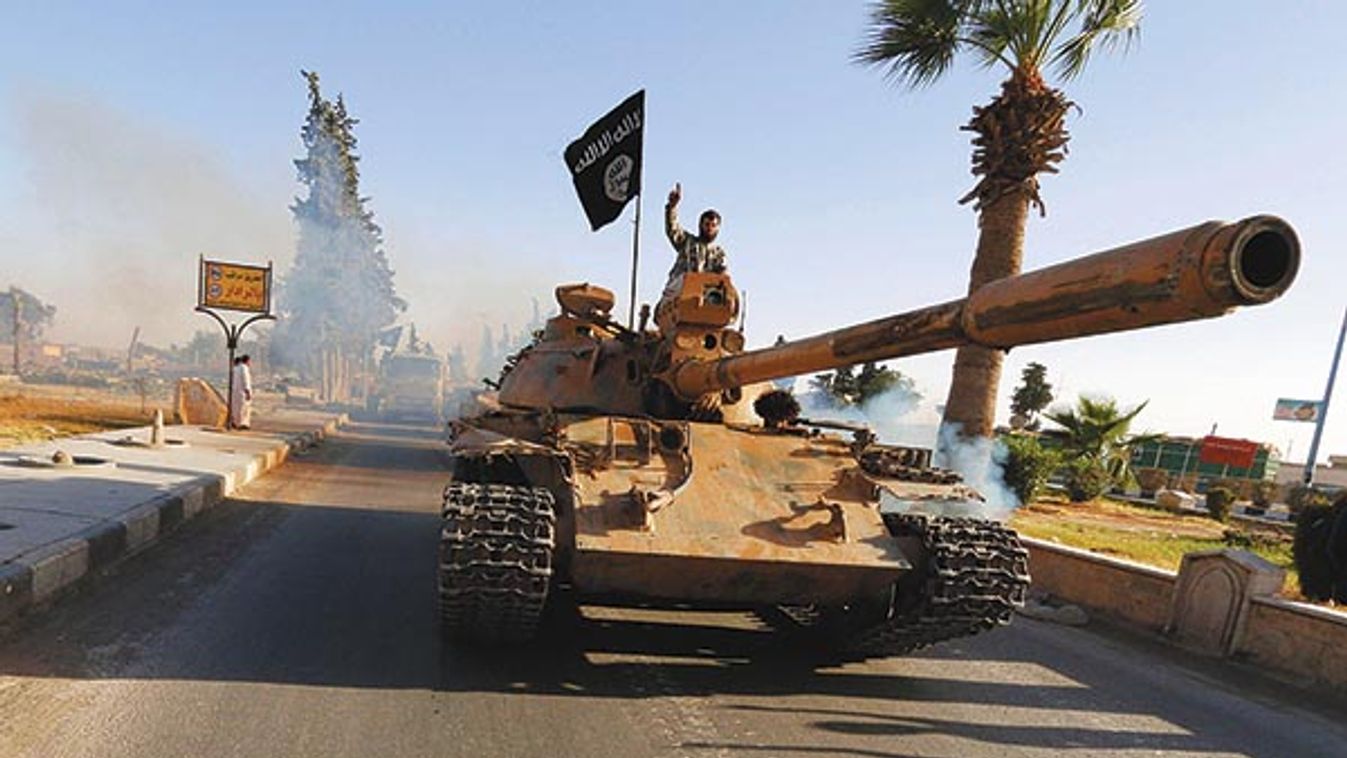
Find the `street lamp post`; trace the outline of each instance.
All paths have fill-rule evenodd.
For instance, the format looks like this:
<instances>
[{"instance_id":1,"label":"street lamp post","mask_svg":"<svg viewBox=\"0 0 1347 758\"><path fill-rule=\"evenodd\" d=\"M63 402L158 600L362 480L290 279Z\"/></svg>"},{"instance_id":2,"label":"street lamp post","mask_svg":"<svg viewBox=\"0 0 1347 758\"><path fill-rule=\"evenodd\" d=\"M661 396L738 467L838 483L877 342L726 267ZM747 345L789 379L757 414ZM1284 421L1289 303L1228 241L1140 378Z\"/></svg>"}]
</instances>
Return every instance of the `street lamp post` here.
<instances>
[{"instance_id":1,"label":"street lamp post","mask_svg":"<svg viewBox=\"0 0 1347 758\"><path fill-rule=\"evenodd\" d=\"M1303 479L1305 485L1309 486L1313 484L1316 457L1327 415L1336 375L1344 343L1344 336L1347 336L1347 309L1344 309L1344 314L1328 379L1307 458Z\"/></svg>"}]
</instances>

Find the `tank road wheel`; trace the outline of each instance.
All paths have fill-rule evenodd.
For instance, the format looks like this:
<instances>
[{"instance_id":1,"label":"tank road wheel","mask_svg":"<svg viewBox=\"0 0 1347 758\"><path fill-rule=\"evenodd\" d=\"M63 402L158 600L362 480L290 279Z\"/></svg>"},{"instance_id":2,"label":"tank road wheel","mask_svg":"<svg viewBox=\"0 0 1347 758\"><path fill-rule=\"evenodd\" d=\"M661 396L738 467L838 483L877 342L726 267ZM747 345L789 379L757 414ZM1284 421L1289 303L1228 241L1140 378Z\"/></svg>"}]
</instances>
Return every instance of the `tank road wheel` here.
<instances>
[{"instance_id":1,"label":"tank road wheel","mask_svg":"<svg viewBox=\"0 0 1347 758\"><path fill-rule=\"evenodd\" d=\"M444 491L439 558L439 596L443 630L452 638L479 643L506 644L526 641L534 635L546 601L552 570L552 555L555 542L554 496L546 489L539 487L453 482Z\"/></svg>"},{"instance_id":2,"label":"tank road wheel","mask_svg":"<svg viewBox=\"0 0 1347 758\"><path fill-rule=\"evenodd\" d=\"M1015 608L1023 606L1029 585L1028 554L1014 531L999 523L975 518L954 518L907 514L885 514L885 522L894 537L919 537L923 548L918 568L898 582L895 608L887 620L859 631L844 645L847 651L860 657L901 655L945 640L972 635L1010 622Z\"/></svg>"}]
</instances>

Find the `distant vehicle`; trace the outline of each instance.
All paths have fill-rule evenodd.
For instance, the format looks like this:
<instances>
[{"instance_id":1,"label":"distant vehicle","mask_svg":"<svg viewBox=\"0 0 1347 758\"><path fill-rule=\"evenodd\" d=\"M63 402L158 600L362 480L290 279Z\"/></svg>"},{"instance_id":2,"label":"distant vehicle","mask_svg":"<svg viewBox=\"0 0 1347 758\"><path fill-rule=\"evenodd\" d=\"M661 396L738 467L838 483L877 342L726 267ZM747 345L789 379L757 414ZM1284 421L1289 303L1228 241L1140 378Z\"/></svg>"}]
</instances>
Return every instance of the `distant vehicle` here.
<instances>
[{"instance_id":1,"label":"distant vehicle","mask_svg":"<svg viewBox=\"0 0 1347 758\"><path fill-rule=\"evenodd\" d=\"M393 353L384 357L380 364L376 386L367 401L367 409L381 418L389 420L422 419L442 423L444 418L445 371L444 362L437 356L426 354Z\"/></svg>"}]
</instances>

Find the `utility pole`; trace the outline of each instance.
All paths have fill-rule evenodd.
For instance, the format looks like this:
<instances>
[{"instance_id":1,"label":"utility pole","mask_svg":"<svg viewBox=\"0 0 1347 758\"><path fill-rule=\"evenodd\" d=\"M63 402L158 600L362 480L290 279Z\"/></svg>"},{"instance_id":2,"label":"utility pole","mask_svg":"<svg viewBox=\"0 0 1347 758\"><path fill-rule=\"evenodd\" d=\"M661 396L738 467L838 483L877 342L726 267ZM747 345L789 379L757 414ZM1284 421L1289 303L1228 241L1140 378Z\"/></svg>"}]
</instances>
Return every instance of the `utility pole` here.
<instances>
[{"instance_id":1,"label":"utility pole","mask_svg":"<svg viewBox=\"0 0 1347 758\"><path fill-rule=\"evenodd\" d=\"M1303 480L1306 486L1312 486L1314 477L1316 457L1327 415L1344 342L1344 336L1347 336L1347 309L1344 309L1344 315L1333 358L1326 387L1308 454L1303 476Z\"/></svg>"},{"instance_id":2,"label":"utility pole","mask_svg":"<svg viewBox=\"0 0 1347 758\"><path fill-rule=\"evenodd\" d=\"M139 336L141 330L140 326L135 326L127 353L126 370L127 375L133 374L133 363Z\"/></svg>"},{"instance_id":3,"label":"utility pole","mask_svg":"<svg viewBox=\"0 0 1347 758\"><path fill-rule=\"evenodd\" d=\"M12 335L13 339L13 374L18 377L20 373L20 347L21 323L21 303L18 288L11 285L9 292L12 309L13 331Z\"/></svg>"}]
</instances>

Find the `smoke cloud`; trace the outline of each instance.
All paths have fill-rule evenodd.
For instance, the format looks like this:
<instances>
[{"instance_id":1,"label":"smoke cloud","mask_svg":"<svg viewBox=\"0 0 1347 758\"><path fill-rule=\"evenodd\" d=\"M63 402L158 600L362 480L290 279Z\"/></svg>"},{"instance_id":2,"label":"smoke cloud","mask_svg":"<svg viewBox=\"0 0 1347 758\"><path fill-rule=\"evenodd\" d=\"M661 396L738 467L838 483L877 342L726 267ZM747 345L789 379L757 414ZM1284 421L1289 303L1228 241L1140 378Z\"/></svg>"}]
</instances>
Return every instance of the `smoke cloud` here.
<instances>
[{"instance_id":1,"label":"smoke cloud","mask_svg":"<svg viewBox=\"0 0 1347 758\"><path fill-rule=\"evenodd\" d=\"M276 181L270 189L248 185L229 173L210 149L91 98L27 91L18 93L9 108L25 182L16 206L7 214L12 220L6 274L59 309L50 339L108 346L124 345L135 325L143 326L142 338L155 344L183 340L196 330L214 325L194 312L197 257L202 254L250 262L285 261L293 254L293 231L287 207L291 188ZM289 176L288 156L277 156L279 178Z\"/></svg>"},{"instance_id":2,"label":"smoke cloud","mask_svg":"<svg viewBox=\"0 0 1347 758\"><path fill-rule=\"evenodd\" d=\"M1007 450L999 441L980 438L964 441L959 435L959 425L941 426L939 413L917 393L898 387L873 398L861 406L834 407L818 392L804 393L800 398L803 416L813 419L826 419L864 423L873 429L883 443L935 449L942 452L936 456L935 465L955 471L986 499L982 515L987 518L1004 521L1020 504L1017 497L1004 483L1004 468Z\"/></svg>"},{"instance_id":3,"label":"smoke cloud","mask_svg":"<svg viewBox=\"0 0 1347 758\"><path fill-rule=\"evenodd\" d=\"M865 424L873 429L882 443L929 448L934 447L939 426L939 416L929 404L924 403L921 394L896 386L858 406L835 406L823 394L813 391L798 396L802 408L801 415L808 418L847 421Z\"/></svg>"},{"instance_id":4,"label":"smoke cloud","mask_svg":"<svg viewBox=\"0 0 1347 758\"><path fill-rule=\"evenodd\" d=\"M1004 483L1004 467L1008 451L1003 443L998 440L979 437L965 440L960 434L961 424L952 424L940 427L938 453L936 465L958 472L967 484L983 495L986 509L985 517L1003 521L1021 504L1014 492Z\"/></svg>"},{"instance_id":5,"label":"smoke cloud","mask_svg":"<svg viewBox=\"0 0 1347 758\"><path fill-rule=\"evenodd\" d=\"M194 312L197 257L202 254L244 262L273 261L280 276L289 268L295 252L296 228L289 206L300 191L291 162L302 153L297 119L285 136L285 150L252 158L240 169L204 138L191 137L88 95L27 89L15 91L0 112L6 145L16 157L13 199L0 216L0 233L5 259L4 286L13 282L58 308L48 340L124 349L135 326L142 326L141 341L157 345L187 341L196 330L219 331L211 320ZM591 272L531 239L521 247L501 240L512 236L472 234L473 219L425 219L376 199L374 204L398 294L410 304L401 321L417 323L418 331L442 355L458 344L472 363L483 353L482 331L520 333L533 321L535 298L545 319L557 311L552 292L556 283L579 280ZM364 143L362 153L366 172L378 165L378 144ZM474 385L480 375L495 375L499 365L472 372Z\"/></svg>"}]
</instances>

